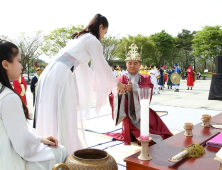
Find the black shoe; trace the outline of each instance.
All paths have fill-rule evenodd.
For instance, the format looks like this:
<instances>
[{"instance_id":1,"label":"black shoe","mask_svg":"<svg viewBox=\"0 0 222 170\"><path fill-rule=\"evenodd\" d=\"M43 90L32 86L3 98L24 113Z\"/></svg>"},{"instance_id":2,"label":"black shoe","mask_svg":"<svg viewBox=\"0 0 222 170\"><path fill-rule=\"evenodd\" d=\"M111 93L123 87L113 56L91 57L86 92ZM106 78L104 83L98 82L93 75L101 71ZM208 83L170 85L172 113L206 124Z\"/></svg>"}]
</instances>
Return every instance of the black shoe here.
<instances>
[{"instance_id":1,"label":"black shoe","mask_svg":"<svg viewBox=\"0 0 222 170\"><path fill-rule=\"evenodd\" d=\"M162 88L161 86L161 90L164 90Z\"/></svg>"},{"instance_id":2,"label":"black shoe","mask_svg":"<svg viewBox=\"0 0 222 170\"><path fill-rule=\"evenodd\" d=\"M168 88L169 90L169 85Z\"/></svg>"},{"instance_id":3,"label":"black shoe","mask_svg":"<svg viewBox=\"0 0 222 170\"><path fill-rule=\"evenodd\" d=\"M191 89L192 91L192 86Z\"/></svg>"},{"instance_id":4,"label":"black shoe","mask_svg":"<svg viewBox=\"0 0 222 170\"><path fill-rule=\"evenodd\" d=\"M171 88L169 89L172 89L172 85Z\"/></svg>"},{"instance_id":5,"label":"black shoe","mask_svg":"<svg viewBox=\"0 0 222 170\"><path fill-rule=\"evenodd\" d=\"M189 86L188 89L186 90L189 90Z\"/></svg>"},{"instance_id":6,"label":"black shoe","mask_svg":"<svg viewBox=\"0 0 222 170\"><path fill-rule=\"evenodd\" d=\"M179 92L179 89L175 89L177 90L174 90L174 92Z\"/></svg>"}]
</instances>

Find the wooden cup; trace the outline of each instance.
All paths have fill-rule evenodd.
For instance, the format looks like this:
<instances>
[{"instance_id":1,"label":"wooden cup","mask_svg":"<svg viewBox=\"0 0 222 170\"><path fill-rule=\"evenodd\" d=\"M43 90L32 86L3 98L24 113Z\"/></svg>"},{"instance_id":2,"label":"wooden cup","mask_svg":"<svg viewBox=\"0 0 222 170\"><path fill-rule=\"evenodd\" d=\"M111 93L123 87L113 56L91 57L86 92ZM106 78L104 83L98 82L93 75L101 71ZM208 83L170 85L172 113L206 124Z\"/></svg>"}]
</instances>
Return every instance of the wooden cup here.
<instances>
[{"instance_id":1,"label":"wooden cup","mask_svg":"<svg viewBox=\"0 0 222 170\"><path fill-rule=\"evenodd\" d=\"M187 136L193 136L192 130L193 128L193 124L191 123L185 123L184 126L185 131L184 135Z\"/></svg>"},{"instance_id":2,"label":"wooden cup","mask_svg":"<svg viewBox=\"0 0 222 170\"><path fill-rule=\"evenodd\" d=\"M202 126L205 127L210 127L211 126L210 122L211 118L211 115L207 114L203 114L202 117L201 121L202 119Z\"/></svg>"}]
</instances>

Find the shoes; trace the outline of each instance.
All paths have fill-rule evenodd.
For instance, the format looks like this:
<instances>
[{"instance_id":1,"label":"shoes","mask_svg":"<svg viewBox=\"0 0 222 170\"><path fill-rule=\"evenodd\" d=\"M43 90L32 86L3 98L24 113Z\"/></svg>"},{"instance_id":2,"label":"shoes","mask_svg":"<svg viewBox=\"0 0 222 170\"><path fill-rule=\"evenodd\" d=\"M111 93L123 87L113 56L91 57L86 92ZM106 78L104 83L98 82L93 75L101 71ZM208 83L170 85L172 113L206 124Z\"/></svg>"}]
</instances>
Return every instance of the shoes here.
<instances>
[{"instance_id":1,"label":"shoes","mask_svg":"<svg viewBox=\"0 0 222 170\"><path fill-rule=\"evenodd\" d=\"M169 89L172 89L172 85L171 88Z\"/></svg>"},{"instance_id":2,"label":"shoes","mask_svg":"<svg viewBox=\"0 0 222 170\"><path fill-rule=\"evenodd\" d=\"M175 89L174 92L179 92L179 89Z\"/></svg>"},{"instance_id":3,"label":"shoes","mask_svg":"<svg viewBox=\"0 0 222 170\"><path fill-rule=\"evenodd\" d=\"M186 90L189 90L189 86L188 89ZM192 88L191 89L192 91Z\"/></svg>"},{"instance_id":4,"label":"shoes","mask_svg":"<svg viewBox=\"0 0 222 170\"><path fill-rule=\"evenodd\" d=\"M192 86L191 89L192 91Z\"/></svg>"},{"instance_id":5,"label":"shoes","mask_svg":"<svg viewBox=\"0 0 222 170\"><path fill-rule=\"evenodd\" d=\"M163 90L161 86L160 90Z\"/></svg>"},{"instance_id":6,"label":"shoes","mask_svg":"<svg viewBox=\"0 0 222 170\"><path fill-rule=\"evenodd\" d=\"M169 90L169 85L168 88Z\"/></svg>"}]
</instances>

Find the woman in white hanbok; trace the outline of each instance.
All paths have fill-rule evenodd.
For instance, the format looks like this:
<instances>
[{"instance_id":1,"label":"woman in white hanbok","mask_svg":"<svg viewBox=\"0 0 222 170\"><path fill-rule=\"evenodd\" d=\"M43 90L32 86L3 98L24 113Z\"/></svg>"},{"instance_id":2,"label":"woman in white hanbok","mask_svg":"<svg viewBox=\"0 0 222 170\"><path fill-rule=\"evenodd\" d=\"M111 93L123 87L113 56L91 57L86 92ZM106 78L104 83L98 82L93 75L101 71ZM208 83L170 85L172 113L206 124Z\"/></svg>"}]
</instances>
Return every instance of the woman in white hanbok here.
<instances>
[{"instance_id":1,"label":"woman in white hanbok","mask_svg":"<svg viewBox=\"0 0 222 170\"><path fill-rule=\"evenodd\" d=\"M46 68L40 77L35 108L36 130L36 135L46 135L51 134L57 137L60 144L64 145L67 149L69 154L70 154L79 149L81 149L87 146L84 136L84 122L88 118L91 107L91 102L93 98L96 98L96 110L98 114L100 108L105 104L107 96L118 87L119 90L124 90L125 86L116 79L111 70L103 55L103 48L100 42L108 30L108 21L104 16L97 14L90 22L88 26L83 30L73 35L71 41L67 44L65 48L61 50L57 56Z\"/></svg>"},{"instance_id":2,"label":"woman in white hanbok","mask_svg":"<svg viewBox=\"0 0 222 170\"><path fill-rule=\"evenodd\" d=\"M56 163L63 162L66 158L68 154L66 150L63 146L58 145L57 139L51 136L47 137L36 136L29 132L27 124L27 120L30 119L27 107L25 105L22 101L18 94L17 95L10 83L10 81L19 79L21 74L22 67L21 63L21 57L19 53L19 49L13 44L9 42L0 40L0 170L15 170L13 169L22 170L51 170Z\"/></svg>"}]
</instances>

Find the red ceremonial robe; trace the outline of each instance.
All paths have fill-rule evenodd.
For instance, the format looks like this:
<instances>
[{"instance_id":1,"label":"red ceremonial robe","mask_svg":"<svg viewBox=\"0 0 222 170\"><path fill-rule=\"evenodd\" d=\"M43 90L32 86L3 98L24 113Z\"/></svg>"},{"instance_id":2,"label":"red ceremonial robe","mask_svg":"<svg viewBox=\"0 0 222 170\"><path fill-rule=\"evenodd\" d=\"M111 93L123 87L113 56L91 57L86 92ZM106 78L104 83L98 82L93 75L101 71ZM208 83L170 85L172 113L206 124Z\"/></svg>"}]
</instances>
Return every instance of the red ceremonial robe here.
<instances>
[{"instance_id":1,"label":"red ceremonial robe","mask_svg":"<svg viewBox=\"0 0 222 170\"><path fill-rule=\"evenodd\" d=\"M112 117L114 121L115 125L117 125L122 122L123 129L121 133L106 133L106 135L116 139L119 140L124 141L125 146L126 145L130 145L131 139L131 134L137 139L140 135L140 107L138 99L138 93L137 89L133 89L133 92L129 92L134 95L129 95L128 91L125 95L118 95L110 94L109 99L112 110ZM164 123L156 112L150 108L149 113L149 130L150 136L154 139L150 142L150 146L173 135ZM153 88L153 84L151 83L150 76L142 74L141 75L141 86L138 80L138 83L137 83L140 88L147 87ZM128 81L125 75L121 75L123 76L118 77L119 81L124 84L128 84ZM131 96L131 100L130 101L128 100L129 96ZM132 109L133 107L134 112L133 114ZM151 94L151 100L152 98L152 92ZM138 144L140 144L139 140L138 142L137 140ZM131 103L131 105L128 104Z\"/></svg>"},{"instance_id":2,"label":"red ceremonial robe","mask_svg":"<svg viewBox=\"0 0 222 170\"><path fill-rule=\"evenodd\" d=\"M21 98L25 105L27 106L26 94L25 96L25 93L22 97L21 94L22 90L21 85L22 84L23 84L25 88L25 92L27 89L27 85L25 80L23 76L21 76L21 84L20 84L18 80L13 81L13 83L14 89Z\"/></svg>"},{"instance_id":3,"label":"red ceremonial robe","mask_svg":"<svg viewBox=\"0 0 222 170\"><path fill-rule=\"evenodd\" d=\"M187 80L187 86L189 87L193 87L194 85L194 80L193 75L194 73L191 66L189 66L189 68L187 70L187 75L188 73Z\"/></svg>"}]
</instances>

